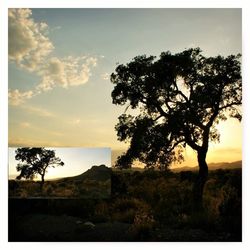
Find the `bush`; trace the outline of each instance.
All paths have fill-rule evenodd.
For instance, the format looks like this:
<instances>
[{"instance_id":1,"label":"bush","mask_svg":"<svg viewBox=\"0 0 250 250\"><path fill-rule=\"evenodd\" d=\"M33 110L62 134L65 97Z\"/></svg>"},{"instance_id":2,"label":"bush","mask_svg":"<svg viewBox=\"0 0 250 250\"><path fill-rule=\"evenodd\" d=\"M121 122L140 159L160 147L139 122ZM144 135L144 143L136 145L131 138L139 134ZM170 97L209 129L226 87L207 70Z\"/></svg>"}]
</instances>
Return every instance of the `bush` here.
<instances>
[{"instance_id":1,"label":"bush","mask_svg":"<svg viewBox=\"0 0 250 250\"><path fill-rule=\"evenodd\" d=\"M228 231L232 233L241 237L242 227L242 208L241 189L240 191L228 183L222 189L223 200L219 206L221 226Z\"/></svg>"},{"instance_id":2,"label":"bush","mask_svg":"<svg viewBox=\"0 0 250 250\"><path fill-rule=\"evenodd\" d=\"M96 205L93 218L91 220L96 223L97 222L106 222L110 219L109 208L107 203L105 202L101 202Z\"/></svg>"},{"instance_id":3,"label":"bush","mask_svg":"<svg viewBox=\"0 0 250 250\"><path fill-rule=\"evenodd\" d=\"M48 196L51 196L53 191L53 189L51 185L50 184L46 186L44 190L44 194Z\"/></svg>"},{"instance_id":4,"label":"bush","mask_svg":"<svg viewBox=\"0 0 250 250\"><path fill-rule=\"evenodd\" d=\"M12 192L16 190L17 188L18 190L19 185L17 181L13 180L9 180L8 185L9 183L9 191L13 191Z\"/></svg>"},{"instance_id":5,"label":"bush","mask_svg":"<svg viewBox=\"0 0 250 250\"><path fill-rule=\"evenodd\" d=\"M116 201L112 204L111 209L112 220L123 222L130 223L132 224L134 222L135 216L138 211L141 211L148 212L150 209L149 205L146 203L144 201L133 198L121 198L121 199L114 200Z\"/></svg>"},{"instance_id":6,"label":"bush","mask_svg":"<svg viewBox=\"0 0 250 250\"><path fill-rule=\"evenodd\" d=\"M138 210L135 215L133 223L131 227L130 228L131 233L134 235L135 239L142 240L147 239L152 231L155 225L155 221L151 212L142 210Z\"/></svg>"}]
</instances>

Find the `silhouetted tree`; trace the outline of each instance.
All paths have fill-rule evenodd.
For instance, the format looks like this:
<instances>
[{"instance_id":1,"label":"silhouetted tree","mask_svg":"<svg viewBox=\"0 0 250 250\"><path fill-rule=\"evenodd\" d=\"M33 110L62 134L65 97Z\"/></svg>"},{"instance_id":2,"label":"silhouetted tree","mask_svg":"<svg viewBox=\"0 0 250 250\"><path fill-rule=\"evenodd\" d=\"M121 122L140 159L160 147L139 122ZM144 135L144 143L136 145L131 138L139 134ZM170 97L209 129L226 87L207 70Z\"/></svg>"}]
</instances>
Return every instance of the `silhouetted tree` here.
<instances>
[{"instance_id":1,"label":"silhouetted tree","mask_svg":"<svg viewBox=\"0 0 250 250\"><path fill-rule=\"evenodd\" d=\"M41 190L43 187L45 174L46 174L48 168L51 167L55 168L57 166L63 166L64 164L61 160L60 158L55 156L55 152L54 150L50 150L43 148L33 148L28 147L24 148L17 148L15 157L15 159L21 162L20 164L19 162L16 168L19 173L20 170L20 174L15 178L18 179L24 178L27 179L33 179L38 175L42 176L41 177Z\"/></svg>"},{"instance_id":2,"label":"silhouetted tree","mask_svg":"<svg viewBox=\"0 0 250 250\"><path fill-rule=\"evenodd\" d=\"M119 117L119 121L115 128L120 141L131 142L127 152L117 159L116 167L127 168L131 166L132 162L136 159L146 164L146 167L158 167L164 169L168 167L171 162L183 160L183 149L188 145L197 152L199 168L198 178L194 186L194 198L197 205L202 206L202 198L203 190L208 174L208 169L206 158L210 141L219 142L220 135L215 126L221 120L226 120L229 116L241 120L241 113L240 106L242 102L242 92L240 55L231 55L227 57L218 56L214 57L206 57L201 54L200 48L186 49L182 53L173 54L166 52L161 53L160 58L144 55L135 57L132 61L125 65L121 64L116 67L115 73L111 73L111 81L115 86L112 92L113 103L119 105L128 105L123 114ZM136 110L133 115L125 113L129 107Z\"/></svg>"}]
</instances>

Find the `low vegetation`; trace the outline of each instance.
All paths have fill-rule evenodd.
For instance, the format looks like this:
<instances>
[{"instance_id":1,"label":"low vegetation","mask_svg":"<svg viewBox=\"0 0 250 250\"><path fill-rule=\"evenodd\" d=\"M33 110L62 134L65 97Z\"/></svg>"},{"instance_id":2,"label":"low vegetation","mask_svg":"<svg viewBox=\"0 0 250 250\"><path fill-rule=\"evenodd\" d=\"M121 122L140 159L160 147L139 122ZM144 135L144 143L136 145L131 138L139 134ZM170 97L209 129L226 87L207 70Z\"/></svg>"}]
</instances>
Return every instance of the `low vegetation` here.
<instances>
[{"instance_id":1,"label":"low vegetation","mask_svg":"<svg viewBox=\"0 0 250 250\"><path fill-rule=\"evenodd\" d=\"M22 223L20 217L25 218L25 216L31 220L32 216L43 214L58 216L73 216L83 221L90 221L96 225L95 229L84 231L78 236L68 228L70 236L70 240L75 240L86 241L90 240L97 241L241 241L241 228L242 222L241 199L242 195L241 182L241 169L235 169L225 170L220 169L209 172L208 180L204 189L204 211L193 211L192 200L192 185L198 173L189 171L182 171L178 173L154 171L150 170L146 171L115 171L112 173L111 186L111 197L107 199L99 199L41 200L36 200L10 199L10 210L13 216L9 227L14 231L21 227ZM19 229L19 240L29 237L28 232L24 230L21 234ZM51 234L44 236L46 240L53 240ZM106 229L100 235L101 227ZM64 235L59 235L58 238L63 239ZM39 239L34 236L33 240ZM40 235L39 230L36 236ZM111 231L115 228L115 232Z\"/></svg>"},{"instance_id":2,"label":"low vegetation","mask_svg":"<svg viewBox=\"0 0 250 250\"><path fill-rule=\"evenodd\" d=\"M54 198L79 198L98 199L109 198L111 194L111 169L110 169L103 165L99 166L93 166L92 168L80 175L72 177L64 178L52 181L45 181L42 189L39 181L35 181L27 180L23 181L19 180L9 180L9 197L14 198Z\"/></svg>"}]
</instances>

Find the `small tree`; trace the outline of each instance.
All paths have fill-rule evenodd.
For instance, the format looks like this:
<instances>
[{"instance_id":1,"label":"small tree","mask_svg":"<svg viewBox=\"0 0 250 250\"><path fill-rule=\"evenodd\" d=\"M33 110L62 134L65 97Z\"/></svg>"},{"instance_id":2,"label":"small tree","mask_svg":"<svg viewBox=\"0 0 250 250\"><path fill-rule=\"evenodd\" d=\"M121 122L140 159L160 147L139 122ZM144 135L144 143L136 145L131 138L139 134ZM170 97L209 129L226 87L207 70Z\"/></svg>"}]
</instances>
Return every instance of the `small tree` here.
<instances>
[{"instance_id":1,"label":"small tree","mask_svg":"<svg viewBox=\"0 0 250 250\"><path fill-rule=\"evenodd\" d=\"M54 150L50 150L43 148L32 148L26 147L28 148L19 148L15 151L16 155L15 154L15 159L21 162L20 164L19 162L16 168L19 173L20 170L20 174L15 178L19 180L22 178L29 179L33 180L37 175L41 175L41 190L42 190L44 183L45 179L44 178L48 168L51 167L55 168L57 166L63 166L64 164L61 160L61 159L55 156L55 152Z\"/></svg>"},{"instance_id":2,"label":"small tree","mask_svg":"<svg viewBox=\"0 0 250 250\"><path fill-rule=\"evenodd\" d=\"M115 86L112 94L113 104L124 105L128 103L124 113L119 118L119 122L115 128L117 132L118 140L131 142L127 152L117 159L116 167L127 168L131 166L132 162L136 159L146 164L146 167L158 167L165 170L173 161L183 161L183 150L188 144L197 154L199 169L198 178L194 186L194 202L201 207L203 190L208 174L208 169L206 158L210 141L219 142L220 135L215 126L221 120L231 117L241 120L241 112L240 107L242 100L241 68L239 59L240 55L208 57L203 56L199 47L174 54L167 52L162 53L157 61L155 56L137 56L130 63L118 65L115 71L111 76L111 81ZM126 114L128 107L137 110L136 115Z\"/></svg>"}]
</instances>

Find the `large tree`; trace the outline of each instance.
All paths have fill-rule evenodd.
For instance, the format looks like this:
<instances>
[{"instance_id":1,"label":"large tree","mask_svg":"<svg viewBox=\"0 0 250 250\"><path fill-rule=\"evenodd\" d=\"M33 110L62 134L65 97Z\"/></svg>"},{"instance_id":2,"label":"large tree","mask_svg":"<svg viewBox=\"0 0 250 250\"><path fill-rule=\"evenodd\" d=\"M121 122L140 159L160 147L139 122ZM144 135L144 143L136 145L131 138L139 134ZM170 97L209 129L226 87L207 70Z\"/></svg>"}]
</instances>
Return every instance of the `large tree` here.
<instances>
[{"instance_id":1,"label":"large tree","mask_svg":"<svg viewBox=\"0 0 250 250\"><path fill-rule=\"evenodd\" d=\"M240 55L205 57L198 48L184 50L180 53L172 54L168 52L162 52L159 58L144 55L135 57L131 62L117 66L111 77L111 82L115 85L112 94L113 103L119 105L127 105L124 113L119 117L119 121L115 128L117 132L118 139L130 143L128 150L118 158L116 165L122 168L128 168L136 159L146 164L146 167L158 167L165 170L173 161L183 161L183 150L188 144L197 154L199 169L198 179L194 185L194 200L197 205L202 206L202 196L208 173L206 158L210 141L219 142L220 134L216 127L220 120L225 120L229 117L235 118L241 121L242 88ZM129 107L135 110L132 115L126 113Z\"/></svg>"},{"instance_id":2,"label":"large tree","mask_svg":"<svg viewBox=\"0 0 250 250\"><path fill-rule=\"evenodd\" d=\"M21 162L18 164L16 168L19 173L20 171L20 174L15 178L20 180L22 178L29 179L33 179L38 175L42 176L41 177L41 189L43 188L45 175L49 167L63 166L65 162L62 162L60 158L55 156L55 152L56 151L43 148L33 148L27 147L23 148L18 148L15 152L15 159Z\"/></svg>"}]
</instances>

